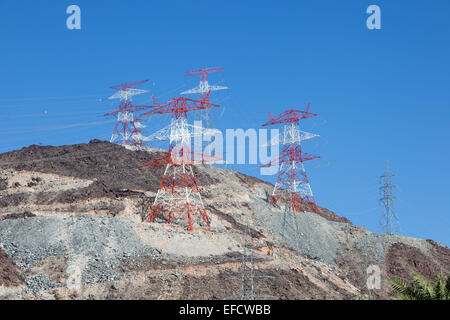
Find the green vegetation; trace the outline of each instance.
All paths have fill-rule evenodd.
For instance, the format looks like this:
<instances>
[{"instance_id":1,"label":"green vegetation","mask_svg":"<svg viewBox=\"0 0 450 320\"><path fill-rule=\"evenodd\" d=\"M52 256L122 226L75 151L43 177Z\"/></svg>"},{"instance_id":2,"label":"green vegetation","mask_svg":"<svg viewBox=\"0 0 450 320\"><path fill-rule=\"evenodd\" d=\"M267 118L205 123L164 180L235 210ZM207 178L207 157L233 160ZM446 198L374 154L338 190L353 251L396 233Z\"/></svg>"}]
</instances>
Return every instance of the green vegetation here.
<instances>
[{"instance_id":1,"label":"green vegetation","mask_svg":"<svg viewBox=\"0 0 450 320\"><path fill-rule=\"evenodd\" d=\"M391 280L391 286L396 297L402 300L450 300L450 276L444 276L441 271L434 279L434 282L431 282L419 274L415 273L412 276L412 284L402 279L395 278Z\"/></svg>"}]
</instances>

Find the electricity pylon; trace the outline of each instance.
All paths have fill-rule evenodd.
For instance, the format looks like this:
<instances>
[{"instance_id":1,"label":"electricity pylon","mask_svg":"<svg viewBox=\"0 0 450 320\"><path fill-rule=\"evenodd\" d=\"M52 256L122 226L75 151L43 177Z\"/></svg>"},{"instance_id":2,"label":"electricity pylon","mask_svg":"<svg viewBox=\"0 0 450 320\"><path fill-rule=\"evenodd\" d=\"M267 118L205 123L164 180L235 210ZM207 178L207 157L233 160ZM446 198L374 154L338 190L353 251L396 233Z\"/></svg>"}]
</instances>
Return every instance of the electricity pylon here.
<instances>
[{"instance_id":1,"label":"electricity pylon","mask_svg":"<svg viewBox=\"0 0 450 320\"><path fill-rule=\"evenodd\" d=\"M253 252L254 248L253 243L253 237L247 223L245 234L245 241L243 245L242 261L241 268L241 275L236 276L227 278L226 280L241 280L241 294L228 297L227 299L253 300L260 299L274 299L274 297L269 295L262 295L255 292L255 279L269 278L273 278L273 276L265 275L256 275L254 265L254 257Z\"/></svg>"},{"instance_id":2,"label":"electricity pylon","mask_svg":"<svg viewBox=\"0 0 450 320\"><path fill-rule=\"evenodd\" d=\"M385 174L379 177L382 181L382 185L380 188L381 193L381 197L379 200L383 208L383 213L380 219L380 231L387 234L400 234L401 232L397 215L395 210L394 201L393 201L396 197L392 194L392 189L397 187L391 183L391 178L395 175L390 172L389 167L389 161L386 161Z\"/></svg>"},{"instance_id":3,"label":"electricity pylon","mask_svg":"<svg viewBox=\"0 0 450 320\"><path fill-rule=\"evenodd\" d=\"M124 145L137 146L142 146L144 139L142 135L142 130L145 126L142 124L143 120L139 117L135 117L134 113L148 108L148 106L140 106L132 104L132 97L136 95L148 92L147 90L137 89L135 87L149 80L142 80L140 81L125 83L111 87L109 87L118 91L115 94L108 98L109 100L120 99L120 103L117 109L104 115L107 116L117 115L117 120L110 142Z\"/></svg>"},{"instance_id":4,"label":"electricity pylon","mask_svg":"<svg viewBox=\"0 0 450 320\"><path fill-rule=\"evenodd\" d=\"M198 94L198 100L204 100L209 102L211 92L216 91L230 89L225 86L213 85L209 84L208 79L208 74L214 73L223 72L223 67L214 67L212 68L204 68L197 70L192 70L187 72L185 76L200 76L200 82L198 86L194 88L181 92L182 95L193 94ZM200 110L198 114L199 116L197 119L201 121L202 125L204 125L207 129L212 127L210 111L209 109L203 109L205 110ZM202 151L203 149L203 136L202 138ZM201 162L204 163L204 161Z\"/></svg>"},{"instance_id":5,"label":"electricity pylon","mask_svg":"<svg viewBox=\"0 0 450 320\"><path fill-rule=\"evenodd\" d=\"M316 204L304 166L304 162L309 160L321 158L302 151L301 141L310 139L318 136L318 135L306 132L300 130L299 121L308 118L318 115L309 112L310 108L310 103L305 111L295 110L287 110L278 116L274 117L269 113L269 121L262 126L280 124L284 124L284 129L281 143L279 137L275 137L268 145L282 144L282 154L279 158L271 160L268 164L263 165L262 167L279 166L279 170L277 179L270 201L271 205L284 205L284 210L298 212L307 210L319 214L319 210Z\"/></svg>"},{"instance_id":6,"label":"electricity pylon","mask_svg":"<svg viewBox=\"0 0 450 320\"><path fill-rule=\"evenodd\" d=\"M151 222L160 217L170 223L182 224L189 230L193 230L194 224L210 226L210 222L206 212L193 170L192 165L200 163L196 156L201 156L204 162L205 156L201 154L196 154L190 151L191 138L197 129L187 123L187 112L215 107L220 107L203 100L195 100L183 97L170 99L167 103L159 104L154 98L154 106L147 112L143 115L172 113L172 119L170 127L161 130L148 138L159 140L165 139L169 140L169 152L162 155L141 166L141 167L154 166L158 167L165 166L165 170L158 191L147 220ZM208 134L200 129L200 134Z\"/></svg>"},{"instance_id":7,"label":"electricity pylon","mask_svg":"<svg viewBox=\"0 0 450 320\"><path fill-rule=\"evenodd\" d=\"M200 75L200 82L198 86L194 88L181 92L182 95L191 94L199 94L199 100L204 100L205 98L209 99L209 93L213 91L224 90L229 89L226 86L210 85L208 81L208 74L220 72L223 72L223 67L216 67L212 68L205 68L197 70L192 70L187 72L185 76L195 76ZM210 117L209 110L201 110L200 113L200 120L205 121L205 127L208 128L210 127Z\"/></svg>"}]
</instances>

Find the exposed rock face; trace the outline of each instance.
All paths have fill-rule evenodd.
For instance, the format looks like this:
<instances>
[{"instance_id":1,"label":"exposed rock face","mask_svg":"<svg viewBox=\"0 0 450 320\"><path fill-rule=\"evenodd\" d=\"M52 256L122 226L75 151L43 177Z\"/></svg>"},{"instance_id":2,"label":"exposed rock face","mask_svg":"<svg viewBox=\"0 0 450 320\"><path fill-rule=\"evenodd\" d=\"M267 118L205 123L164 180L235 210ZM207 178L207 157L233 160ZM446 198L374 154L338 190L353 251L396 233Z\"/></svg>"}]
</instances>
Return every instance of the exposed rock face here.
<instances>
[{"instance_id":1,"label":"exposed rock face","mask_svg":"<svg viewBox=\"0 0 450 320\"><path fill-rule=\"evenodd\" d=\"M270 206L268 202L273 186L256 178L206 165L195 167L195 174L212 224L210 228L199 227L191 233L178 226L161 223L143 223L155 196L164 168L139 167L162 153L156 149L132 150L95 139L88 144L54 147L32 146L0 155L0 246L0 297L73 299L80 298L111 299L129 298L160 299L220 299L239 294L240 280L225 280L240 273L242 248L246 241L246 225L253 239L256 273L273 276L258 281L256 286L259 293L281 299L350 299L366 294L366 268L371 265L379 266L384 280L394 276L408 278L412 270L431 278L439 270L450 271L450 249L434 242L405 237L378 235L352 225L350 221L320 207L320 216L309 212L285 215L279 208ZM371 295L378 298L390 298L388 282L382 282L382 288ZM79 290L70 285L74 278L82 282Z\"/></svg>"}]
</instances>

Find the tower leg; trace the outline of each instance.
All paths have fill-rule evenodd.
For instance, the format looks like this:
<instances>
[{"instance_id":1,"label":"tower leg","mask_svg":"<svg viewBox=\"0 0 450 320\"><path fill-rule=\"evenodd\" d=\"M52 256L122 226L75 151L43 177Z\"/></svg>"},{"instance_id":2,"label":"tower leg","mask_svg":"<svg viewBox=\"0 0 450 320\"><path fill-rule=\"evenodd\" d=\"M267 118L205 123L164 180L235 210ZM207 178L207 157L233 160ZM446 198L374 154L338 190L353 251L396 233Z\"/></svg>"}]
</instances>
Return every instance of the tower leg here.
<instances>
[{"instance_id":1,"label":"tower leg","mask_svg":"<svg viewBox=\"0 0 450 320\"><path fill-rule=\"evenodd\" d=\"M193 230L194 225L206 226L210 226L210 221L206 213L194 174L191 165L184 164L178 165L168 163L159 187L157 195L148 218L148 222L152 222L158 217L164 219L170 224L178 224L183 225L189 230Z\"/></svg>"}]
</instances>

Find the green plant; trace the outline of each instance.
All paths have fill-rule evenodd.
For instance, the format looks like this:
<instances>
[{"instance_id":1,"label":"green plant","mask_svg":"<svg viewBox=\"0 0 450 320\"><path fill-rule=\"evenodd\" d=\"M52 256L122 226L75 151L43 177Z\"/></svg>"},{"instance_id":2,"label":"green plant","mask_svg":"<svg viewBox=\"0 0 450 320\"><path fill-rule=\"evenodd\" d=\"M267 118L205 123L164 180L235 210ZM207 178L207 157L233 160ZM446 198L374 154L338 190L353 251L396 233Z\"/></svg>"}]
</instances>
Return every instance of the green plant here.
<instances>
[{"instance_id":1,"label":"green plant","mask_svg":"<svg viewBox=\"0 0 450 320\"><path fill-rule=\"evenodd\" d=\"M402 279L397 278L391 279L390 283L394 293L398 299L405 300L450 300L450 276L445 277L441 271L434 279L433 283L432 283L418 273L414 273L412 276L412 284Z\"/></svg>"}]
</instances>

